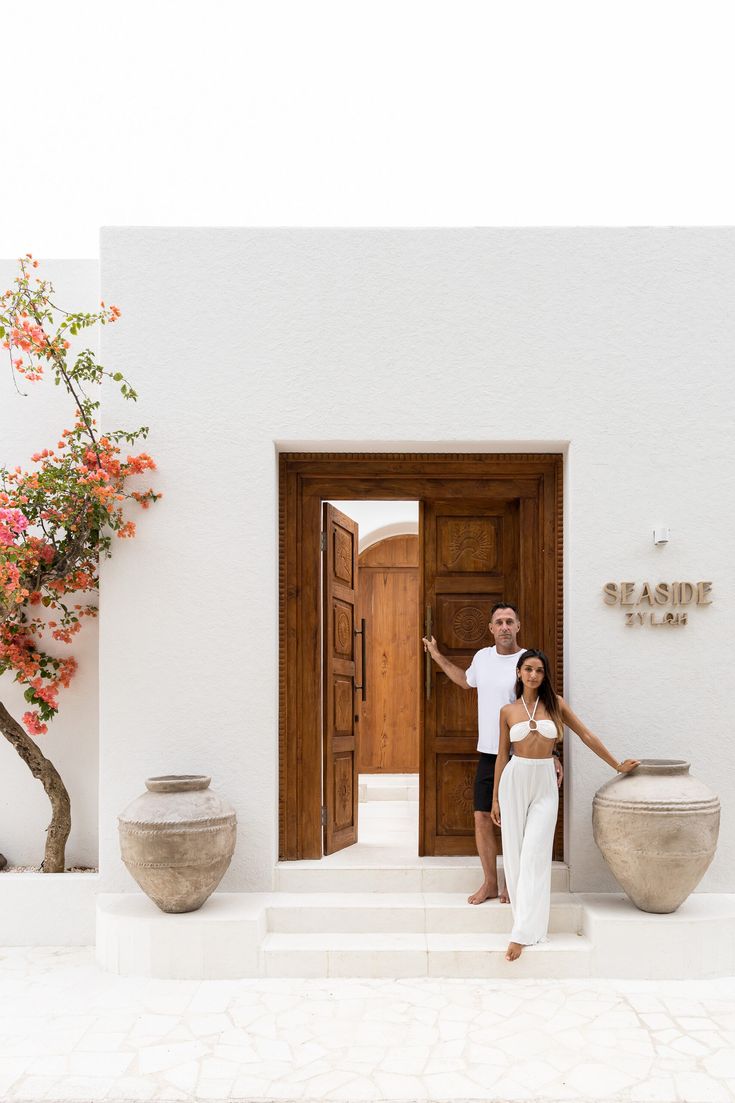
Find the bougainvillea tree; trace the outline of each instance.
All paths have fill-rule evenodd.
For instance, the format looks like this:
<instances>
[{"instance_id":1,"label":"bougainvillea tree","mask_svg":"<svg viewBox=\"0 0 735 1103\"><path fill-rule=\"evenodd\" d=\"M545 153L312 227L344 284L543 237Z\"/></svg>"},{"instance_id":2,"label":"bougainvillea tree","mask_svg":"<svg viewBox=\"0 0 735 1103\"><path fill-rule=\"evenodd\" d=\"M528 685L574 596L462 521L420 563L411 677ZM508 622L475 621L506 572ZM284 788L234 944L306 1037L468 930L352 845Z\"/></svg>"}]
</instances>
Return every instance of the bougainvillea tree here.
<instances>
[{"instance_id":1,"label":"bougainvillea tree","mask_svg":"<svg viewBox=\"0 0 735 1103\"><path fill-rule=\"evenodd\" d=\"M106 371L90 349L72 352L73 340L87 328L114 323L120 315L119 308L102 303L96 312L65 312L56 303L52 283L35 275L38 263L29 255L22 259L13 287L0 296L0 342L8 354L10 371L18 392L26 394L25 385L50 377L69 396L70 422L51 443L32 456L30 467L0 467L0 674L8 674L23 686L28 709L18 721L0 701L0 731L44 786L52 807L42 868L46 872L62 872L65 867L65 848L71 826L70 798L60 775L39 745L58 709L60 691L69 686L78 664L67 650L86 618L96 615L100 558L111 555L114 538L133 538L136 524L126 516L126 505L133 500L145 509L159 497L152 489L141 489L135 477L154 468L153 460L145 451L133 454L140 439L147 437L148 427L99 431L99 388L105 376L118 386L125 399L135 401L137 394L123 374Z\"/></svg>"}]
</instances>

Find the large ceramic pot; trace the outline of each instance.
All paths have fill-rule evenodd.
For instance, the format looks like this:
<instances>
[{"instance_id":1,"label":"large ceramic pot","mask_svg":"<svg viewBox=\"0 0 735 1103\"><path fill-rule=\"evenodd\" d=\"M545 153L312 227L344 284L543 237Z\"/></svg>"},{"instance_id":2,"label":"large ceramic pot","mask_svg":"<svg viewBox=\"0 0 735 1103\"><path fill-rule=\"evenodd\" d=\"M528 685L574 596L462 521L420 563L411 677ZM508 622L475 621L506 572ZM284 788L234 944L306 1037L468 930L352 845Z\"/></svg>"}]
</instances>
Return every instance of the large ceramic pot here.
<instances>
[{"instance_id":1,"label":"large ceramic pot","mask_svg":"<svg viewBox=\"0 0 735 1103\"><path fill-rule=\"evenodd\" d=\"M211 778L199 775L152 777L146 780L146 792L131 803L119 817L119 835L123 862L142 890L165 912L186 912L198 909L217 887L230 863L236 841L236 817L234 811L209 788Z\"/></svg>"},{"instance_id":2,"label":"large ceramic pot","mask_svg":"<svg viewBox=\"0 0 735 1103\"><path fill-rule=\"evenodd\" d=\"M697 886L714 856L718 838L720 811L719 800L706 785L689 775L690 764L686 761L646 759L630 774L617 776L599 789L593 800L593 831L595 840L614 876L634 904L641 910L659 913L673 912Z\"/></svg>"}]
</instances>

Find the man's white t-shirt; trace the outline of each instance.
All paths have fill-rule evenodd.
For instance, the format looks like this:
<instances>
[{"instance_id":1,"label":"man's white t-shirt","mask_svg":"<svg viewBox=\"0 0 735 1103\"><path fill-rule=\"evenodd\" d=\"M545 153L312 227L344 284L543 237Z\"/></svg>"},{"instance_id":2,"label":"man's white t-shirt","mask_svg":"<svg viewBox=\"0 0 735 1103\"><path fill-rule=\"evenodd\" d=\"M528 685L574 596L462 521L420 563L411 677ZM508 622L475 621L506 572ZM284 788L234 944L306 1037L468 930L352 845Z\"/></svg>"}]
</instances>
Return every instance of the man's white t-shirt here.
<instances>
[{"instance_id":1,"label":"man's white t-shirt","mask_svg":"<svg viewBox=\"0 0 735 1103\"><path fill-rule=\"evenodd\" d=\"M467 684L478 690L478 743L477 750L483 753L497 754L499 745L499 712L503 706L515 700L516 667L523 649L508 655L498 654L495 646L482 649L476 653L470 666L466 671Z\"/></svg>"}]
</instances>

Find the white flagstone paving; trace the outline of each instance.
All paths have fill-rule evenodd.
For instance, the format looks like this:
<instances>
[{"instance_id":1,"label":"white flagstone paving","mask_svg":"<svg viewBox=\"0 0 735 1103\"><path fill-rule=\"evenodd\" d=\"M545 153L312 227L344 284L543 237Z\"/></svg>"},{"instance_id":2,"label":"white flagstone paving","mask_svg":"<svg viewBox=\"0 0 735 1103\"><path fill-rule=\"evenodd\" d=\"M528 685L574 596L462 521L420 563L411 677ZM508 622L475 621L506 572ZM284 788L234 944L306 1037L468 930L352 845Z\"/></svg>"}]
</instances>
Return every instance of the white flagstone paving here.
<instances>
[{"instance_id":1,"label":"white flagstone paving","mask_svg":"<svg viewBox=\"0 0 735 1103\"><path fill-rule=\"evenodd\" d=\"M125 978L102 972L87 948L0 950L0 1100L128 1101L319 1100L433 1101L470 1100L625 1101L629 1103L727 1103L735 1098L735 979L675 982L581 980L339 979L258 979L234 981L172 981Z\"/></svg>"}]
</instances>

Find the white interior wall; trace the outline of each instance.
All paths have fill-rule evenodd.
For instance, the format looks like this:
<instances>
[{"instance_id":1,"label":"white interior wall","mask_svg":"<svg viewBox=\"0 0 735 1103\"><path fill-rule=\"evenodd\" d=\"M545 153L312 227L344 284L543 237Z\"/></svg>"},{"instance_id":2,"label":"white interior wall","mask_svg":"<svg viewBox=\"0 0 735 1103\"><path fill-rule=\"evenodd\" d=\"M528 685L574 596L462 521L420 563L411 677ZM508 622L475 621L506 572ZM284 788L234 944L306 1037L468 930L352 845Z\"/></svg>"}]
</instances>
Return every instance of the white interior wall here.
<instances>
[{"instance_id":1,"label":"white interior wall","mask_svg":"<svg viewBox=\"0 0 735 1103\"><path fill-rule=\"evenodd\" d=\"M267 888L277 853L277 448L409 451L554 450L566 441L565 594L566 690L573 707L619 756L685 757L722 798L725 811L718 854L701 887L714 892L735 890L735 823L727 813L735 795L735 774L723 768L722 722L729 710L730 684L712 672L712 655L729 655L735 517L726 506L731 492L733 399L730 379L735 341L735 232L721 229L585 230L202 230L110 229L102 234L103 297L123 306L124 322L103 332L105 362L130 374L141 392L137 415L153 427L149 447L161 465L156 484L166 496L143 520L139 536L105 566L101 638L102 720L101 838L103 883L108 890L133 887L118 859L114 818L151 773L207 770L236 806L241 833L225 888ZM715 604L693 612L685 629L630 629L601 599L601 585L610 579L713 579ZM614 888L590 835L590 806L595 789L611 775L609 769L573 739L567 754L568 858L577 891ZM673 540L663 549L652 546L651 529L670 524ZM128 414L110 394L106 415Z\"/></svg>"},{"instance_id":2,"label":"white interior wall","mask_svg":"<svg viewBox=\"0 0 735 1103\"><path fill-rule=\"evenodd\" d=\"M358 524L359 550L361 552L380 540L393 535L412 533L418 533L418 501L386 501L370 500L346 501L332 500L334 505Z\"/></svg>"},{"instance_id":3,"label":"white interior wall","mask_svg":"<svg viewBox=\"0 0 735 1103\"><path fill-rule=\"evenodd\" d=\"M71 646L50 642L48 650L76 656L80 667L68 690L61 690L59 715L49 726L48 734L38 738L39 746L58 768L71 796L72 829L67 848L67 865L97 865L98 713L98 624L89 619ZM21 387L26 396L16 390L8 362L0 357L0 464L30 466L30 455L46 447L54 447L62 429L73 424L75 413L63 391L49 379ZM0 737L0 850L12 865L39 865L43 857L46 830L50 817L49 804L41 784L32 775L10 744ZM99 303L99 264L95 261L44 261L38 273L53 281L59 306L68 309L94 311ZM0 698L16 720L28 709L20 688L7 673L0 677ZM18 270L16 261L0 261L0 290L11 287ZM88 329L78 347L97 347L98 333Z\"/></svg>"}]
</instances>

